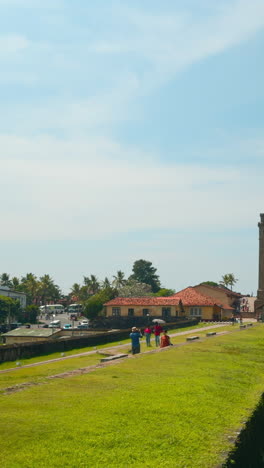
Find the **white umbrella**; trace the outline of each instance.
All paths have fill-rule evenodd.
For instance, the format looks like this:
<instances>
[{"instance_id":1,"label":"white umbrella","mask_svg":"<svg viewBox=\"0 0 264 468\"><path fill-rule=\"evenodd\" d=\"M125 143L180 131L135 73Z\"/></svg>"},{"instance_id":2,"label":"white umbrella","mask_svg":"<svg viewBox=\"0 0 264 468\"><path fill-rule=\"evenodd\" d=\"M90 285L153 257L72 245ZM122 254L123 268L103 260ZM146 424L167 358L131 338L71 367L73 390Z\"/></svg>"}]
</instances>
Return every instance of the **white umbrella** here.
<instances>
[{"instance_id":1,"label":"white umbrella","mask_svg":"<svg viewBox=\"0 0 264 468\"><path fill-rule=\"evenodd\" d=\"M160 319L155 319L151 322L155 323L164 324L166 323L164 320Z\"/></svg>"}]
</instances>

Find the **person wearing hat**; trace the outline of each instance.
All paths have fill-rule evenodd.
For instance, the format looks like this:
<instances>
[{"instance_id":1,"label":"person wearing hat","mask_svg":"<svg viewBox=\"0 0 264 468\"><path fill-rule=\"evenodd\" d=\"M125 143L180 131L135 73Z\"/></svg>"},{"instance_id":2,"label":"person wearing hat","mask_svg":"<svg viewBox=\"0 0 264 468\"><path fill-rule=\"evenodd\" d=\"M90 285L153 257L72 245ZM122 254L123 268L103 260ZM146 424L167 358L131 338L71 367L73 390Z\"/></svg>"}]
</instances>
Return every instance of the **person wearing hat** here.
<instances>
[{"instance_id":1,"label":"person wearing hat","mask_svg":"<svg viewBox=\"0 0 264 468\"><path fill-rule=\"evenodd\" d=\"M132 327L132 331L130 334L131 341L132 347L132 355L140 353L140 342L141 334L139 330L135 327Z\"/></svg>"}]
</instances>

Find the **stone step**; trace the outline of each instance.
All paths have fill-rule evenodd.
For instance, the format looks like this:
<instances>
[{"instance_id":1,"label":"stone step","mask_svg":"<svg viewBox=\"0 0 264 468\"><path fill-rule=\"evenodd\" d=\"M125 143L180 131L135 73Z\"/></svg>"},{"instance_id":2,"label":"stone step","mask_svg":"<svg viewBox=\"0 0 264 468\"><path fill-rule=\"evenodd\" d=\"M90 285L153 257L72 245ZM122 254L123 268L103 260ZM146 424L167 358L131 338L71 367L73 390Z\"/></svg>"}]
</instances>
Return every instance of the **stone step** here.
<instances>
[{"instance_id":1,"label":"stone step","mask_svg":"<svg viewBox=\"0 0 264 468\"><path fill-rule=\"evenodd\" d=\"M209 337L212 336L216 335L216 332L209 332L205 335Z\"/></svg>"},{"instance_id":2,"label":"stone step","mask_svg":"<svg viewBox=\"0 0 264 468\"><path fill-rule=\"evenodd\" d=\"M187 336L186 341L192 341L196 340L200 338L199 336L194 336L190 337L188 337Z\"/></svg>"},{"instance_id":3,"label":"stone step","mask_svg":"<svg viewBox=\"0 0 264 468\"><path fill-rule=\"evenodd\" d=\"M100 362L108 362L114 360L123 358L128 357L128 354L116 354L118 355L108 356L110 357L105 357L100 360Z\"/></svg>"}]
</instances>

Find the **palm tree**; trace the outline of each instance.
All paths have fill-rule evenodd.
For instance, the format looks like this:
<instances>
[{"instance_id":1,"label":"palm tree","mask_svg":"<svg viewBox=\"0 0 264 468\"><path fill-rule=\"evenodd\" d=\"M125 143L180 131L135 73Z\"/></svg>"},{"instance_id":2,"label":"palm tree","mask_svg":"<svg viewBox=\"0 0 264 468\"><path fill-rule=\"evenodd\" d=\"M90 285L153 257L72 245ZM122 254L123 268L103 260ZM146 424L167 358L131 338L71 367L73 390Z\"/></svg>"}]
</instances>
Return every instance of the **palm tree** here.
<instances>
[{"instance_id":1,"label":"palm tree","mask_svg":"<svg viewBox=\"0 0 264 468\"><path fill-rule=\"evenodd\" d=\"M88 286L90 282L90 278L85 276L83 278L85 279L83 281L85 286Z\"/></svg>"},{"instance_id":2,"label":"palm tree","mask_svg":"<svg viewBox=\"0 0 264 468\"><path fill-rule=\"evenodd\" d=\"M236 279L233 273L229 273L222 276L222 281L221 279L220 284L226 287L230 286L231 290L234 285L238 280L239 279Z\"/></svg>"},{"instance_id":3,"label":"palm tree","mask_svg":"<svg viewBox=\"0 0 264 468\"><path fill-rule=\"evenodd\" d=\"M15 277L13 277L11 281L12 281L12 286L14 289L18 289L20 284L20 282L19 278Z\"/></svg>"},{"instance_id":4,"label":"palm tree","mask_svg":"<svg viewBox=\"0 0 264 468\"><path fill-rule=\"evenodd\" d=\"M54 284L54 282L52 278L47 274L43 275L45 276L40 277L39 291L39 295L40 295L42 299L42 303L46 304L48 300L49 301L54 301L58 300L61 294L58 286Z\"/></svg>"},{"instance_id":5,"label":"palm tree","mask_svg":"<svg viewBox=\"0 0 264 468\"><path fill-rule=\"evenodd\" d=\"M232 289L235 283L237 283L238 279L235 278L234 274L230 273L229 276L229 282L231 290L232 292Z\"/></svg>"},{"instance_id":6,"label":"palm tree","mask_svg":"<svg viewBox=\"0 0 264 468\"><path fill-rule=\"evenodd\" d=\"M105 277L104 281L102 283L102 288L105 289L110 288L111 286L110 280L106 277Z\"/></svg>"},{"instance_id":7,"label":"palm tree","mask_svg":"<svg viewBox=\"0 0 264 468\"><path fill-rule=\"evenodd\" d=\"M113 281L113 286L118 290L123 287L126 283L125 274L120 270L118 270L116 275L113 276L114 280Z\"/></svg>"},{"instance_id":8,"label":"palm tree","mask_svg":"<svg viewBox=\"0 0 264 468\"><path fill-rule=\"evenodd\" d=\"M37 279L36 275L32 273L27 273L25 277L22 277L21 282L20 288L27 294L27 298L29 303L38 303L37 299L38 291L40 287L40 283Z\"/></svg>"},{"instance_id":9,"label":"palm tree","mask_svg":"<svg viewBox=\"0 0 264 468\"><path fill-rule=\"evenodd\" d=\"M71 289L70 294L71 296L75 296L75 297L79 298L81 292L81 288L80 284L76 283L74 283Z\"/></svg>"},{"instance_id":10,"label":"palm tree","mask_svg":"<svg viewBox=\"0 0 264 468\"><path fill-rule=\"evenodd\" d=\"M84 282L85 286L87 286L88 293L92 295L96 294L100 289L100 284L96 276L91 274L90 277L91 278L87 277L84 276Z\"/></svg>"},{"instance_id":11,"label":"palm tree","mask_svg":"<svg viewBox=\"0 0 264 468\"><path fill-rule=\"evenodd\" d=\"M12 281L10 279L10 275L6 273L2 273L0 277L0 285L6 287L10 287L8 288L12 287Z\"/></svg>"}]
</instances>

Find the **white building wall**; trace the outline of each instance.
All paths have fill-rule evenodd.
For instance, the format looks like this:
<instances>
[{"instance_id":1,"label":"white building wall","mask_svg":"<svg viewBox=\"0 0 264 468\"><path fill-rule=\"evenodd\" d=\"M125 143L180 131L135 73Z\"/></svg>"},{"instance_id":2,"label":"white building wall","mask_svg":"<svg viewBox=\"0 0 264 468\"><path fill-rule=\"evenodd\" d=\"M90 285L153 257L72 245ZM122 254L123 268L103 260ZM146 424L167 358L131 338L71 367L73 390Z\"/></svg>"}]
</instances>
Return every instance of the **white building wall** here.
<instances>
[{"instance_id":1,"label":"white building wall","mask_svg":"<svg viewBox=\"0 0 264 468\"><path fill-rule=\"evenodd\" d=\"M15 300L19 300L20 302L21 308L23 308L23 310L26 306L26 294L24 293L19 292L11 290L10 289L6 287L0 286L0 295L4 296L9 297Z\"/></svg>"}]
</instances>

